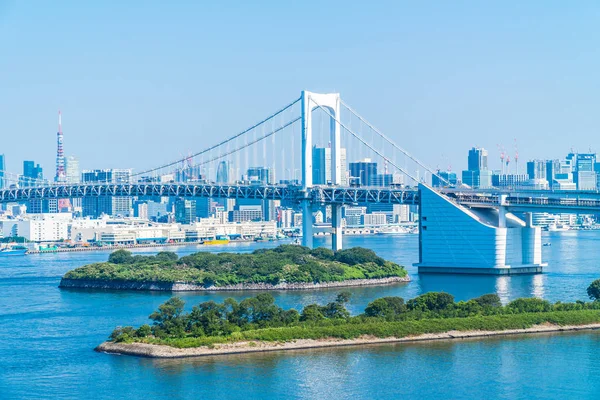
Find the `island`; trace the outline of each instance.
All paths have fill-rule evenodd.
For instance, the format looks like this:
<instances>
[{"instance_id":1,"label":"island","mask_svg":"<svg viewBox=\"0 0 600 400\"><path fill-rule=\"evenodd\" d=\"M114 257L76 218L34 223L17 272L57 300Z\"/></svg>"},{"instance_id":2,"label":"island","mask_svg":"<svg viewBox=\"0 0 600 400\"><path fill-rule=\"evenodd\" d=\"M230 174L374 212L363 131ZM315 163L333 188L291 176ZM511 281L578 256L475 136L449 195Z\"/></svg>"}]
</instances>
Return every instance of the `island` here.
<instances>
[{"instance_id":1,"label":"island","mask_svg":"<svg viewBox=\"0 0 600 400\"><path fill-rule=\"evenodd\" d=\"M91 264L66 272L60 283L60 288L137 290L194 291L237 290L295 290L387 284L410 281L406 270L400 265L377 256L372 250L356 247L335 252L325 248L310 249L306 247L290 244L268 249L261 249L245 254L200 252L179 258L174 252L161 252L153 256L134 255L126 250L118 250L110 254L107 262Z\"/></svg>"},{"instance_id":2,"label":"island","mask_svg":"<svg viewBox=\"0 0 600 400\"><path fill-rule=\"evenodd\" d=\"M334 301L324 305L312 304L306 305L301 312L291 309L285 310L275 304L273 296L267 292L238 302L230 297L221 303L207 301L193 307L186 313L184 301L178 297L170 298L149 316L152 325L145 324L137 328L131 326L117 327L110 336L110 340L98 346L96 351L148 357L169 358L289 350L368 344L473 338L503 335L526 334L600 329L600 280L596 280L587 289L592 302L553 303L537 298L519 298L503 306L497 294L489 294L467 301L455 301L452 295L442 292L428 292L406 302L400 297L383 297L370 302L360 315L351 316L346 307L351 295L348 291L339 293Z\"/></svg>"}]
</instances>

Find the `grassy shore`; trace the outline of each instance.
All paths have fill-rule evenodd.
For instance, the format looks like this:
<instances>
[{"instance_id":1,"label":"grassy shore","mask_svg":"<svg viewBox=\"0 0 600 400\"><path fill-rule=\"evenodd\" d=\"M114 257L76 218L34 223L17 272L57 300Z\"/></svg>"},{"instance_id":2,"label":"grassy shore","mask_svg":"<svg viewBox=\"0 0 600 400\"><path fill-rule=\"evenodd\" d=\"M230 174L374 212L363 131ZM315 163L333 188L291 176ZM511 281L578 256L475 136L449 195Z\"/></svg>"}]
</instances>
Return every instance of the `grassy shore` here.
<instances>
[{"instance_id":1,"label":"grassy shore","mask_svg":"<svg viewBox=\"0 0 600 400\"><path fill-rule=\"evenodd\" d=\"M503 305L496 294L489 294L467 301L455 301L452 295L442 292L428 292L407 301L399 297L385 297L373 300L360 315L351 316L346 306L351 297L351 292L340 292L333 301L323 305L307 304L300 313L294 309L284 309L275 304L275 298L267 292L239 301L229 298L220 303L209 301L196 305L187 313L183 299L173 296L148 317L153 321L151 325L117 327L110 336L110 341L101 345L98 350L150 356L183 356L255 351L256 345L265 351L276 349L289 349L397 341L449 338L455 336L474 337L515 333L532 333L542 331L576 330L585 327L589 329L600 327L600 279L588 287L588 295L594 302L553 303L537 298L520 298Z\"/></svg>"},{"instance_id":2,"label":"grassy shore","mask_svg":"<svg viewBox=\"0 0 600 400\"><path fill-rule=\"evenodd\" d=\"M265 342L288 342L307 339L313 340L334 339L353 339L368 337L375 339L416 337L420 335L444 333L453 331L464 332L499 332L518 329L526 329L541 325L548 324L558 327L563 326L578 326L600 323L600 310L577 310L573 311L565 311L469 317L459 318L438 318L413 321L404 321L392 322L373 320L367 320L361 323L351 322L328 326L318 326L310 325L259 329L235 332L227 336L191 337L177 338L140 338L129 341L131 343L135 342L162 345L179 348L211 347L217 344L258 341Z\"/></svg>"}]
</instances>

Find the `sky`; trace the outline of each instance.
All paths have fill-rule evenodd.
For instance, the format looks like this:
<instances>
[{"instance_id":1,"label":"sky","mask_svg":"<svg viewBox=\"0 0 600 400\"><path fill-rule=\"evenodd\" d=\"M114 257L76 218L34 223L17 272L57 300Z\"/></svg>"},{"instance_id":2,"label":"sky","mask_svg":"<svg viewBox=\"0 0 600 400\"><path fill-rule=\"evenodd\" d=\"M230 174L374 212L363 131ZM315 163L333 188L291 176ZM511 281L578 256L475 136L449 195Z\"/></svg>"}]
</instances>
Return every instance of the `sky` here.
<instances>
[{"instance_id":1,"label":"sky","mask_svg":"<svg viewBox=\"0 0 600 400\"><path fill-rule=\"evenodd\" d=\"M48 177L54 169L58 109L62 109L65 153L79 157L82 168L131 168L142 170L202 149L245 128L298 97L301 90L341 93L342 98L374 125L429 166L458 170L466 168L468 149L475 145L488 148L491 168L499 168L499 144L513 156L516 141L521 160L564 157L572 148L578 151L600 150L600 46L600 4L595 1L437 1L425 2L393 1L151 1L34 1L0 0L0 153L6 154L7 170L21 172L24 158L41 163Z\"/></svg>"}]
</instances>

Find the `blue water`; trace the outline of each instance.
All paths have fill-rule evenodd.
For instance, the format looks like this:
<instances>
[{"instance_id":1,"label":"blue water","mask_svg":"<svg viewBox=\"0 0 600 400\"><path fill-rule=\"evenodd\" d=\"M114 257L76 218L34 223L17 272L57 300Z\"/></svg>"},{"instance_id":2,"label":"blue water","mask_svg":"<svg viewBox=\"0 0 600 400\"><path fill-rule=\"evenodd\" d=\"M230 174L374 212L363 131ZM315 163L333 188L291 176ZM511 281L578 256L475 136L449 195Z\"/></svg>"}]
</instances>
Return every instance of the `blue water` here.
<instances>
[{"instance_id":1,"label":"blue water","mask_svg":"<svg viewBox=\"0 0 600 400\"><path fill-rule=\"evenodd\" d=\"M155 360L95 353L92 349L105 339L115 326L127 324L138 325L147 322L147 316L170 295L164 293L59 290L57 286L65 271L86 263L105 260L107 252L82 253L48 254L0 258L0 399L109 399L113 398L144 399L188 399L197 398L242 399L267 398L303 399L334 398L370 399L399 397L420 399L471 398L504 399L597 398L600 391L600 365L597 361L599 335L595 333L559 334L544 336L457 342L374 346L328 350L317 350L179 360ZM600 232L562 232L545 235L552 246L543 248L548 267L544 275L503 277L418 275L412 265L418 254L416 237L346 237L345 246L361 245L407 266L414 281L401 285L349 289L354 294L349 308L356 313L362 311L367 303L377 297L395 295L409 298L426 291L443 290L452 293L458 300L496 291L504 301L518 297L535 295L554 301L585 299L585 289L592 280L600 277L599 252ZM280 306L300 308L307 303L329 301L335 297L337 290L274 292ZM240 298L248 295L233 293L187 293L182 295L189 306L209 299L220 300L229 296ZM214 246L210 250L247 251L277 243ZM180 255L207 248L186 247L177 250Z\"/></svg>"}]
</instances>

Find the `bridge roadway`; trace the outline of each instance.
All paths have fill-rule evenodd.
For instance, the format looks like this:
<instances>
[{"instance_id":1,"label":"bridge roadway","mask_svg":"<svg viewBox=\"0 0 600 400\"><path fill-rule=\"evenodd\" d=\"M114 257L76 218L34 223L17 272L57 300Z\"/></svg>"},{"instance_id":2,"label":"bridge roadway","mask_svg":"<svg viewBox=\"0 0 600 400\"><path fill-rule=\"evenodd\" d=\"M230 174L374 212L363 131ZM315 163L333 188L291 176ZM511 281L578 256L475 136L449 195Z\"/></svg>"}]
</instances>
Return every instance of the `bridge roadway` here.
<instances>
[{"instance_id":1,"label":"bridge roadway","mask_svg":"<svg viewBox=\"0 0 600 400\"><path fill-rule=\"evenodd\" d=\"M163 197L202 198L219 198L299 201L308 197L313 203L334 204L383 203L402 204L418 204L418 191L414 189L364 188L346 188L330 186L315 186L307 192L302 191L301 186L281 185L225 185L190 183L170 183L160 184L138 183L126 184L89 184L51 185L46 187L24 188L15 188L0 190L0 202L15 202L39 199L55 199L112 196Z\"/></svg>"},{"instance_id":2,"label":"bridge roadway","mask_svg":"<svg viewBox=\"0 0 600 400\"><path fill-rule=\"evenodd\" d=\"M78 184L52 185L43 187L0 189L0 203L17 202L39 199L55 199L112 196L158 197L255 199L264 200L285 200L297 202L310 197L312 204L353 204L376 203L401 204L419 204L419 191L415 188L402 188L344 187L325 185L315 186L304 192L300 186L288 185L225 185L194 183L129 183L125 184ZM458 203L469 207L490 208L502 205L509 211L518 212L594 213L600 211L600 191L549 191L545 190L503 191L491 189L481 190L448 188L440 190Z\"/></svg>"}]
</instances>

